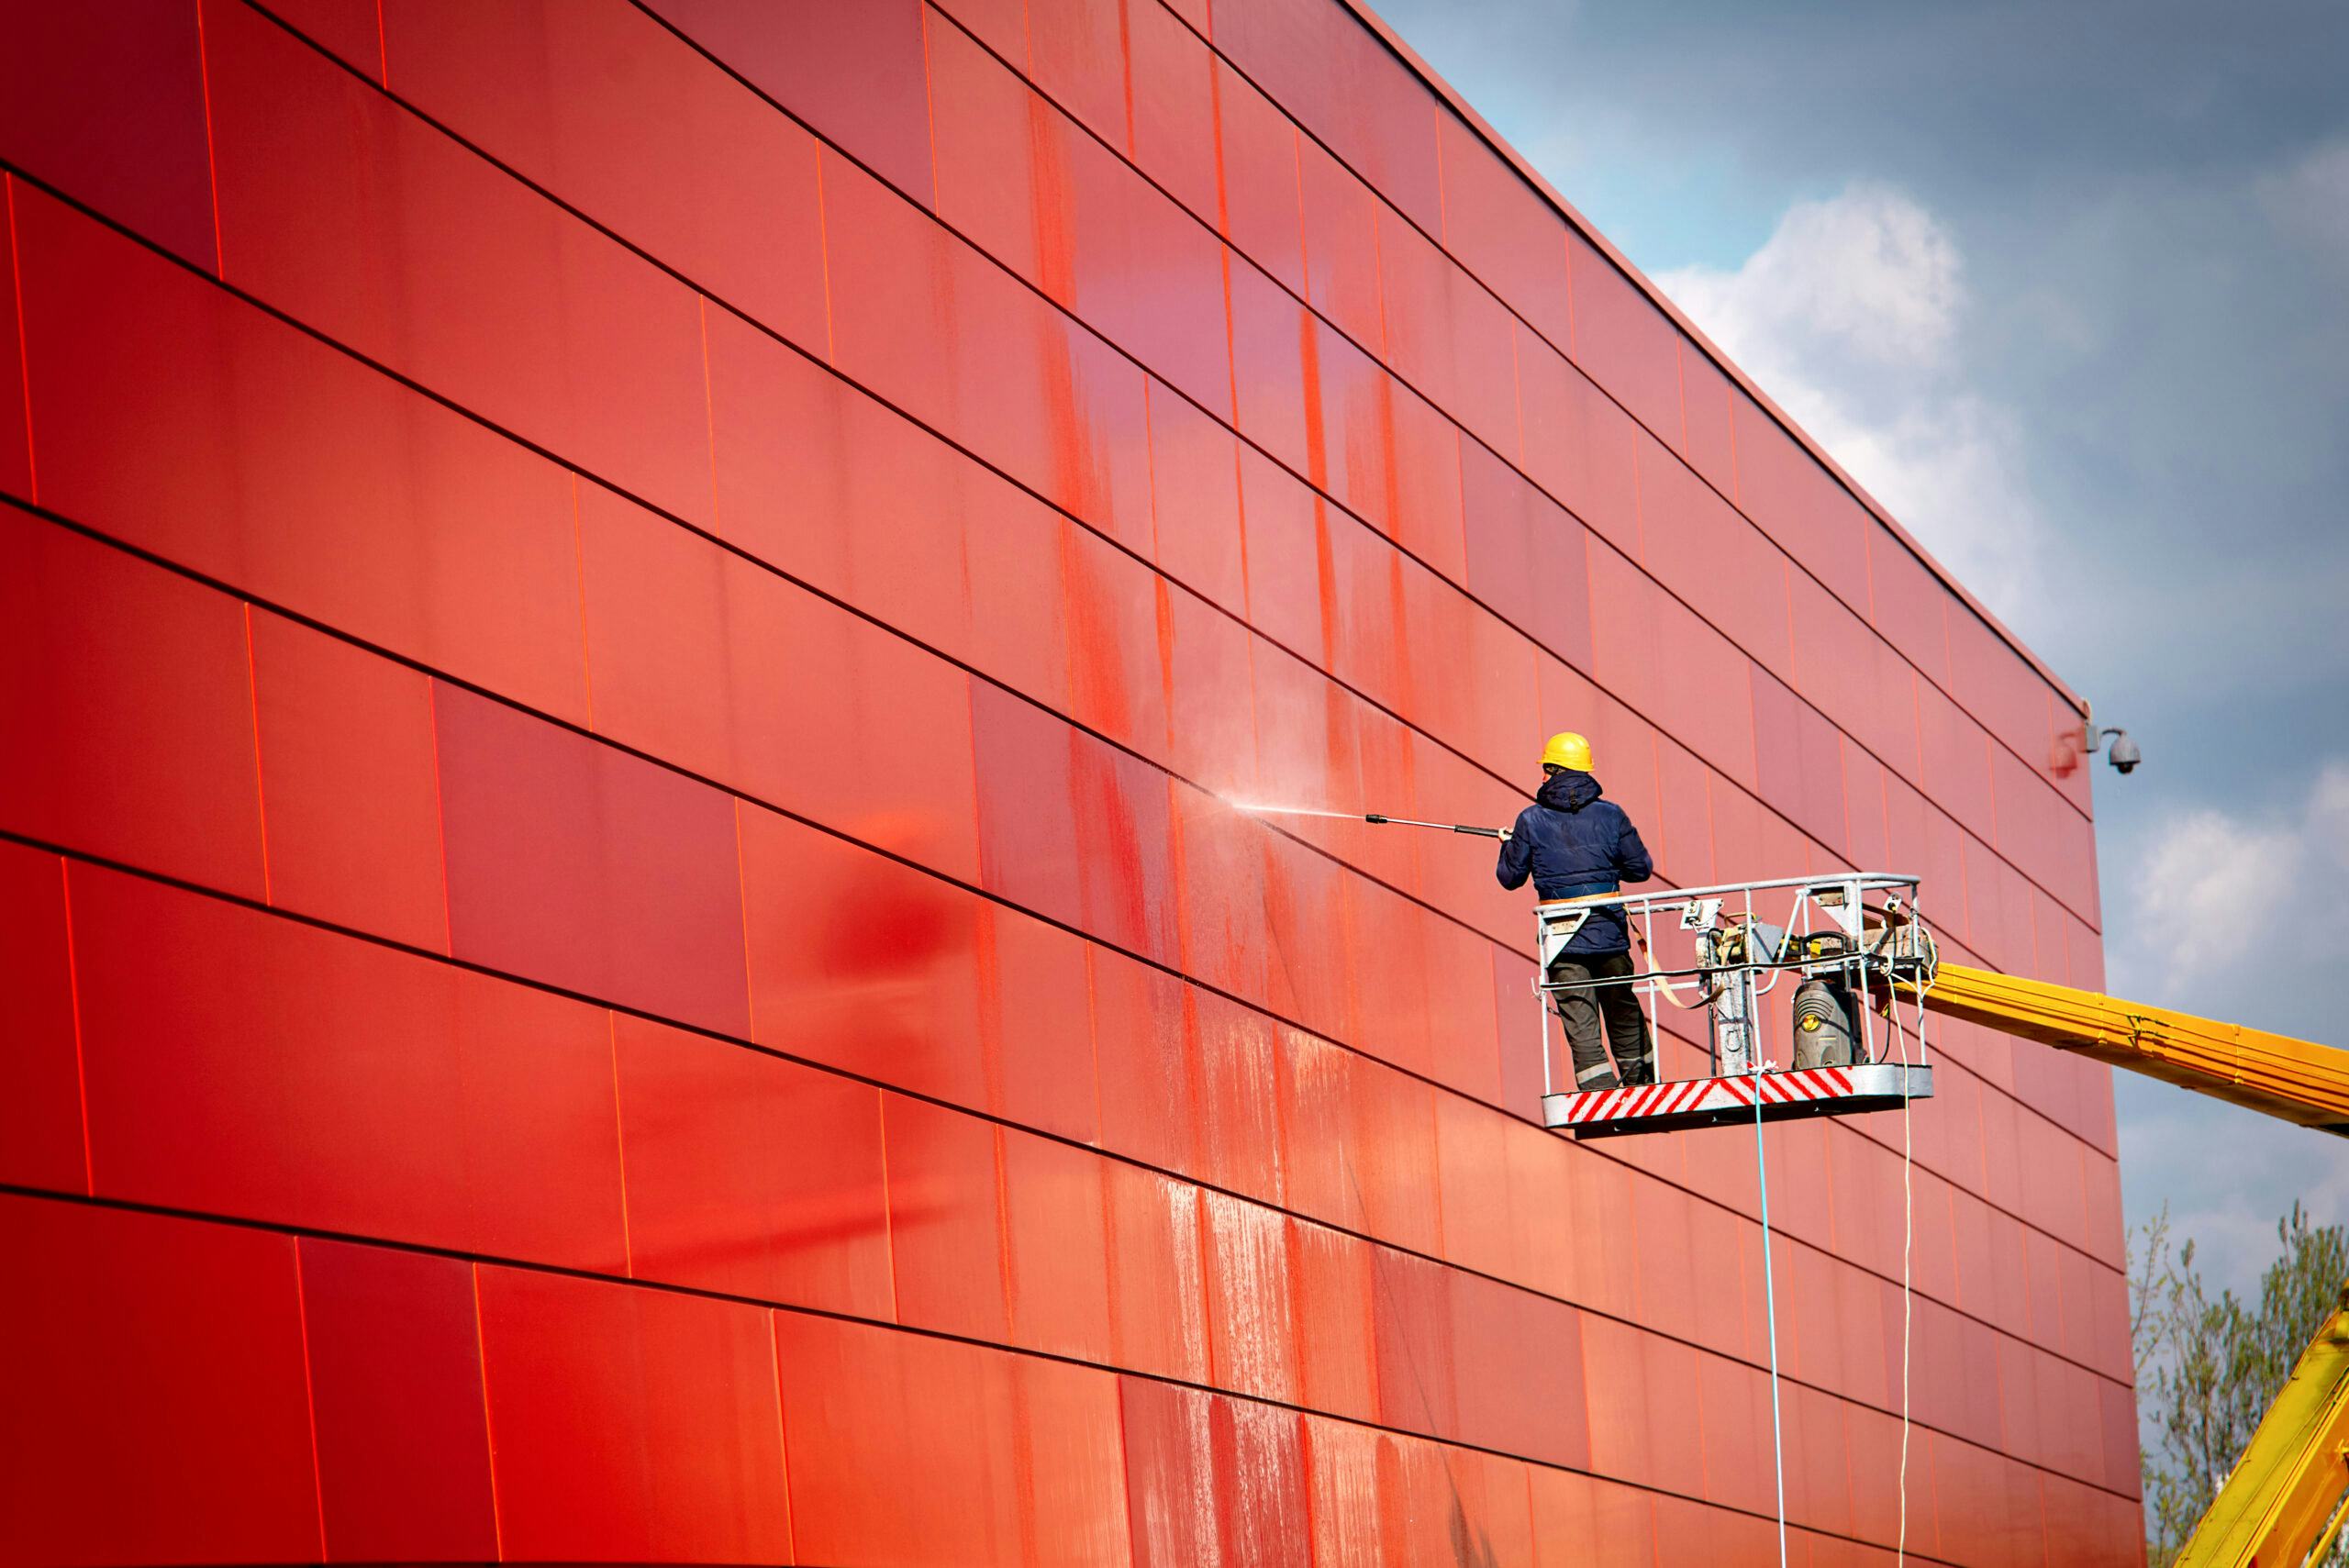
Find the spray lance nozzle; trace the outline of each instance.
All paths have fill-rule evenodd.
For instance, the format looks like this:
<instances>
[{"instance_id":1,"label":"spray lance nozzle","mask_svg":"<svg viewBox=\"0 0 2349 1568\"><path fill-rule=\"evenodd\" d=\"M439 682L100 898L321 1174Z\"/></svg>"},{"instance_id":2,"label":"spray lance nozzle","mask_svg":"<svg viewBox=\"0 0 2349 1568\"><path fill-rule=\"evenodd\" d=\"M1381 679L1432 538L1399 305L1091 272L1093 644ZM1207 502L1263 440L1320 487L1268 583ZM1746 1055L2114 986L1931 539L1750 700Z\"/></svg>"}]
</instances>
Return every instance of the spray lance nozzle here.
<instances>
[{"instance_id":1,"label":"spray lance nozzle","mask_svg":"<svg viewBox=\"0 0 2349 1568\"><path fill-rule=\"evenodd\" d=\"M1375 814L1366 814L1363 820L1375 825L1411 826L1505 840L1509 837L1509 830L1506 828L1464 824L1444 823L1399 818Z\"/></svg>"},{"instance_id":2,"label":"spray lance nozzle","mask_svg":"<svg viewBox=\"0 0 2349 1568\"><path fill-rule=\"evenodd\" d=\"M1510 837L1510 829L1474 825L1434 822L1396 817L1369 812L1357 818L1371 825L1410 826L1504 840ZM1257 815L1313 817L1346 820L1357 819L1351 814L1315 808L1249 805L1240 808Z\"/></svg>"}]
</instances>

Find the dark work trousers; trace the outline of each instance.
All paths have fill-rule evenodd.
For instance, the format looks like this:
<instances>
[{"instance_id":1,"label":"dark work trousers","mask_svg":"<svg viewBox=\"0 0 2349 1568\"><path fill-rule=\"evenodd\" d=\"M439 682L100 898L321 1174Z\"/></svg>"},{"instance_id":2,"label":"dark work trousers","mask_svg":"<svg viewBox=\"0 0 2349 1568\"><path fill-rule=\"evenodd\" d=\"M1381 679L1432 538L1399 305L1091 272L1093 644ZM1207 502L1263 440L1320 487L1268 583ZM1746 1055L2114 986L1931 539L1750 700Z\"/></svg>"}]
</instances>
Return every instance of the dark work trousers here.
<instances>
[{"instance_id":1,"label":"dark work trousers","mask_svg":"<svg viewBox=\"0 0 2349 1568\"><path fill-rule=\"evenodd\" d=\"M1549 973L1554 983L1620 982L1559 993L1556 1003L1571 1051L1577 1093L1610 1088L1622 1085L1654 1083L1654 1053L1642 1006L1630 980L1637 973L1628 950L1612 952L1565 954L1552 963ZM1601 1019L1613 1061L1601 1041Z\"/></svg>"}]
</instances>

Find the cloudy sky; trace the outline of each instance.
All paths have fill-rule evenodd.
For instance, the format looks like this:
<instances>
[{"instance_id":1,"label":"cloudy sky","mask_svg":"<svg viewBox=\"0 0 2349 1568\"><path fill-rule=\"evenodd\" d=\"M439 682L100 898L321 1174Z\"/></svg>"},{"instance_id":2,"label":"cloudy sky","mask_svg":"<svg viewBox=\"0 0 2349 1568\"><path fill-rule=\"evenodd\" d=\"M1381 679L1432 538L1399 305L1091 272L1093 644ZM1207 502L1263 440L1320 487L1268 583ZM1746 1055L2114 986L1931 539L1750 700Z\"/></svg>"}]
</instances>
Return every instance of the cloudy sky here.
<instances>
[{"instance_id":1,"label":"cloudy sky","mask_svg":"<svg viewBox=\"0 0 2349 1568\"><path fill-rule=\"evenodd\" d=\"M2110 986L2118 993L2346 1045L2349 1037L2349 8L2333 0L2049 0L1872 6L1843 0L1383 0L1396 28L2110 722L2130 727L2147 761L2126 781L2099 767L2097 785ZM2349 1220L2349 1145L2123 1075L2118 1084L2125 1198L2133 1222L2165 1204L2228 1283L2250 1285L2275 1251L2274 1219L2298 1195L2324 1220Z\"/></svg>"}]
</instances>

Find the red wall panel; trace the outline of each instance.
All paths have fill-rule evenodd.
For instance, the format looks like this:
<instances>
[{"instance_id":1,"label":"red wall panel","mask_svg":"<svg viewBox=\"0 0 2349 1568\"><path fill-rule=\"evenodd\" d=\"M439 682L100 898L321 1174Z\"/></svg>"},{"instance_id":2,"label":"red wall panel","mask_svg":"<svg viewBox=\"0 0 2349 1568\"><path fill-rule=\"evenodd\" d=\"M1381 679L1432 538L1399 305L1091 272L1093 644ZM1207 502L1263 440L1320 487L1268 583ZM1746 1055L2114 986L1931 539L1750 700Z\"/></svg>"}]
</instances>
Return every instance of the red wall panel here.
<instances>
[{"instance_id":1,"label":"red wall panel","mask_svg":"<svg viewBox=\"0 0 2349 1568\"><path fill-rule=\"evenodd\" d=\"M67 867L59 857L9 843L0 845L0 1037L8 1047L0 1056L0 1181L62 1191L88 1191L74 968L67 915Z\"/></svg>"},{"instance_id":2,"label":"red wall panel","mask_svg":"<svg viewBox=\"0 0 2349 1568\"><path fill-rule=\"evenodd\" d=\"M729 1294L886 1319L894 1314L886 1170L879 1090L731 1044L625 1016L612 1020L620 1146L626 1164L629 1256L636 1273Z\"/></svg>"},{"instance_id":3,"label":"red wall panel","mask_svg":"<svg viewBox=\"0 0 2349 1568\"><path fill-rule=\"evenodd\" d=\"M579 545L588 675L597 732L710 776L758 799L840 826L874 845L968 878L974 873L968 678L883 630L595 485L581 488Z\"/></svg>"},{"instance_id":4,"label":"red wall panel","mask_svg":"<svg viewBox=\"0 0 2349 1568\"><path fill-rule=\"evenodd\" d=\"M0 824L44 840L260 899L267 889L261 791L253 734L252 666L245 614L235 602L6 506L0 506L0 728L12 738L0 762Z\"/></svg>"},{"instance_id":5,"label":"red wall panel","mask_svg":"<svg viewBox=\"0 0 2349 1568\"><path fill-rule=\"evenodd\" d=\"M1108 1272L1110 1359L1116 1365L1192 1383L1208 1382L1209 1363L1197 1189L1120 1162L1101 1164Z\"/></svg>"},{"instance_id":6,"label":"red wall panel","mask_svg":"<svg viewBox=\"0 0 2349 1568\"><path fill-rule=\"evenodd\" d=\"M1536 1560L1544 1567L1586 1560L1636 1562L1652 1560L1654 1553L1654 1504L1648 1494L1566 1472L1535 1468L1529 1471L1529 1490L1536 1545Z\"/></svg>"},{"instance_id":7,"label":"red wall panel","mask_svg":"<svg viewBox=\"0 0 2349 1568\"><path fill-rule=\"evenodd\" d=\"M1566 246L1573 286L1573 354L1597 382L1658 438L1677 449L1684 439L1677 330L1616 266L1578 235L1569 235Z\"/></svg>"},{"instance_id":8,"label":"red wall panel","mask_svg":"<svg viewBox=\"0 0 2349 1568\"><path fill-rule=\"evenodd\" d=\"M1427 231L1439 228L1441 200L1433 97L1381 44L1338 10L1308 0L1273 0L1215 17L1216 46L1272 93L1306 128L1349 161Z\"/></svg>"},{"instance_id":9,"label":"red wall panel","mask_svg":"<svg viewBox=\"0 0 2349 1568\"><path fill-rule=\"evenodd\" d=\"M1172 976L1121 955L1098 948L1088 951L1091 1045L1097 1092L1101 1147L1130 1154L1161 1170L1187 1173L1197 1168L1199 1113L1194 1095L1194 1070L1185 1007L1186 987Z\"/></svg>"},{"instance_id":10,"label":"red wall panel","mask_svg":"<svg viewBox=\"0 0 2349 1568\"><path fill-rule=\"evenodd\" d=\"M1789 567L1781 550L1653 439L1638 438L1641 563L1651 575L1733 639L1755 659L1783 679L1788 674L1791 656L1791 611L1785 579Z\"/></svg>"},{"instance_id":11,"label":"red wall panel","mask_svg":"<svg viewBox=\"0 0 2349 1568\"><path fill-rule=\"evenodd\" d=\"M1212 1370L1217 1385L1261 1398L1294 1404L1298 1395L1297 1348L1291 1330L1294 1288L1287 1261L1287 1224L1280 1216L1210 1190L1201 1194L1201 1225Z\"/></svg>"},{"instance_id":12,"label":"red wall panel","mask_svg":"<svg viewBox=\"0 0 2349 1568\"><path fill-rule=\"evenodd\" d=\"M843 163L836 178L827 160L825 193L835 364L1038 494L1115 534L1139 528L1149 506L1141 374L1130 361L880 184ZM908 312L909 299L927 307Z\"/></svg>"},{"instance_id":13,"label":"red wall panel","mask_svg":"<svg viewBox=\"0 0 2349 1568\"><path fill-rule=\"evenodd\" d=\"M1865 609L1868 604L1868 530L1874 528L1855 500L1750 398L1733 392L1731 402L1737 467L1735 498L1742 508L1806 569L1851 606Z\"/></svg>"},{"instance_id":14,"label":"red wall panel","mask_svg":"<svg viewBox=\"0 0 2349 1568\"><path fill-rule=\"evenodd\" d=\"M428 949L449 951L449 916L441 863L441 829L431 681L271 613L256 610L250 615L254 714L272 904Z\"/></svg>"},{"instance_id":15,"label":"red wall panel","mask_svg":"<svg viewBox=\"0 0 2349 1568\"><path fill-rule=\"evenodd\" d=\"M1401 226L1382 227L1379 249L1381 292L1386 331L1386 356L1402 376L1454 416L1465 430L1497 450L1508 450L1518 438L1512 323L1493 295L1447 261L1431 240Z\"/></svg>"},{"instance_id":16,"label":"red wall panel","mask_svg":"<svg viewBox=\"0 0 2349 1568\"><path fill-rule=\"evenodd\" d=\"M1315 458L1308 438L1319 444L1318 324L1303 306L1247 261L1235 256L1229 261L1230 327L1236 428L1243 437L1297 473L1311 473Z\"/></svg>"},{"instance_id":17,"label":"red wall panel","mask_svg":"<svg viewBox=\"0 0 2349 1568\"><path fill-rule=\"evenodd\" d=\"M1001 1132L981 1122L919 1101L886 1095L883 1109L889 1187L891 1252L897 1319L909 1325L998 1340L1009 1339L1009 1282L1004 1230Z\"/></svg>"},{"instance_id":18,"label":"red wall panel","mask_svg":"<svg viewBox=\"0 0 2349 1568\"><path fill-rule=\"evenodd\" d=\"M381 21L392 91L597 220L629 236L715 295L794 342L818 352L825 343L826 316L815 137L774 111L645 12L629 6L518 0L477 6L441 0L387 0Z\"/></svg>"},{"instance_id":19,"label":"red wall panel","mask_svg":"<svg viewBox=\"0 0 2349 1568\"><path fill-rule=\"evenodd\" d=\"M1212 226L1218 211L1216 59L1204 41L1166 8L1128 6L1124 12L1133 159L1137 166L1193 213Z\"/></svg>"},{"instance_id":20,"label":"red wall panel","mask_svg":"<svg viewBox=\"0 0 2349 1568\"><path fill-rule=\"evenodd\" d=\"M939 178L938 215L1063 306L1074 306L1074 287L1067 166L1071 141L1082 135L974 38L952 25L939 25L929 41L931 112L949 130L933 159Z\"/></svg>"},{"instance_id":21,"label":"red wall panel","mask_svg":"<svg viewBox=\"0 0 2349 1568\"><path fill-rule=\"evenodd\" d=\"M0 23L0 156L207 272L217 264L202 23L198 6L175 0L141 0L128 11L37 6L12 6Z\"/></svg>"},{"instance_id":22,"label":"red wall panel","mask_svg":"<svg viewBox=\"0 0 2349 1568\"><path fill-rule=\"evenodd\" d=\"M0 224L5 226L8 249L9 309L0 309L0 368L13 355L20 372L13 382L4 373L0 373L0 490L31 500L36 498L31 460L30 433L21 319L21 285L15 215L16 178L0 172Z\"/></svg>"},{"instance_id":23,"label":"red wall panel","mask_svg":"<svg viewBox=\"0 0 2349 1568\"><path fill-rule=\"evenodd\" d=\"M1075 1359L1104 1362L1110 1358L1110 1301L1102 1181L1096 1160L1082 1149L1008 1131L1002 1141L1002 1196L1015 1342L1024 1347Z\"/></svg>"},{"instance_id":24,"label":"red wall panel","mask_svg":"<svg viewBox=\"0 0 2349 1568\"><path fill-rule=\"evenodd\" d=\"M1301 161L1304 156L1297 131L1271 100L1219 57L1214 70L1220 177L1219 230L1261 268L1301 297L1308 295L1303 235Z\"/></svg>"},{"instance_id":25,"label":"red wall panel","mask_svg":"<svg viewBox=\"0 0 2349 1568\"><path fill-rule=\"evenodd\" d=\"M318 1480L311 1430L295 1240L284 1235L7 1195L0 1197L0 1249L23 1286L0 1295L0 1332L11 1396L0 1411L0 1434L11 1462L0 1473L0 1498L11 1521L7 1559L23 1563L306 1560L321 1556ZM136 1477L140 1507L122 1507L122 1477Z\"/></svg>"},{"instance_id":26,"label":"red wall panel","mask_svg":"<svg viewBox=\"0 0 2349 1568\"><path fill-rule=\"evenodd\" d=\"M40 410L39 438L44 503L103 532L292 610L562 717L584 719L572 477L544 460L217 289L21 184L16 190L31 396Z\"/></svg>"},{"instance_id":27,"label":"red wall panel","mask_svg":"<svg viewBox=\"0 0 2349 1568\"><path fill-rule=\"evenodd\" d=\"M733 804L717 791L545 725L471 693L443 686L435 692L452 940L456 955L710 1028L747 1033L749 999L741 942L741 873Z\"/></svg>"},{"instance_id":28,"label":"red wall panel","mask_svg":"<svg viewBox=\"0 0 2349 1568\"><path fill-rule=\"evenodd\" d=\"M430 388L680 514L704 519L709 511L707 413L700 351L699 304L690 291L581 223L522 192L489 164L392 107L384 97L239 5L220 5L209 36L219 205L227 278ZM525 271L479 266L482 255L527 257L562 281L558 289L524 287Z\"/></svg>"},{"instance_id":29,"label":"red wall panel","mask_svg":"<svg viewBox=\"0 0 2349 1568\"><path fill-rule=\"evenodd\" d=\"M1516 342L1523 450L1519 461L1523 471L1623 552L1637 554L1640 541L1635 453L1637 429L1632 420L1569 361L1545 344L1520 333Z\"/></svg>"},{"instance_id":30,"label":"red wall panel","mask_svg":"<svg viewBox=\"0 0 2349 1568\"><path fill-rule=\"evenodd\" d=\"M1444 199L1442 241L1452 254L1553 346L1564 347L1572 341L1565 228L1553 209L1459 120L1441 115L1438 128Z\"/></svg>"},{"instance_id":31,"label":"red wall panel","mask_svg":"<svg viewBox=\"0 0 2349 1568\"><path fill-rule=\"evenodd\" d=\"M786 1430L796 1456L791 1473L794 1540L799 1556L812 1562L1080 1562L1122 1560L1127 1539L1125 1480L1119 1445L1118 1387L1112 1375L943 1340L779 1313L774 1318Z\"/></svg>"},{"instance_id":32,"label":"red wall panel","mask_svg":"<svg viewBox=\"0 0 2349 1568\"><path fill-rule=\"evenodd\" d=\"M1281 1049L1269 1018L1208 993L1187 994L1183 1015L1199 1143L1192 1168L1246 1195L1277 1204L1288 1188L1287 1157L1282 1143L1275 1089Z\"/></svg>"},{"instance_id":33,"label":"red wall panel","mask_svg":"<svg viewBox=\"0 0 2349 1568\"><path fill-rule=\"evenodd\" d=\"M1587 670L1593 663L1585 528L1483 448L1464 446L1461 457L1464 508L1470 532L1464 575L1470 592L1503 614L1550 651L1577 669Z\"/></svg>"},{"instance_id":34,"label":"red wall panel","mask_svg":"<svg viewBox=\"0 0 2349 1568\"><path fill-rule=\"evenodd\" d=\"M984 1104L985 1078L976 1047L981 906L974 896L874 852L771 812L745 806L740 811L741 883L751 981L751 1034L763 1044L961 1104Z\"/></svg>"},{"instance_id":35,"label":"red wall panel","mask_svg":"<svg viewBox=\"0 0 2349 1568\"><path fill-rule=\"evenodd\" d=\"M958 28L940 25L930 36L931 104L940 151L939 215L1111 340L1133 351L1222 418L1230 414L1219 246L1212 233L1149 185L1112 150L1100 145ZM1035 18L1029 30L1041 73L1047 59L1085 52L1098 40L1105 19L1113 52L1119 46L1117 17L1085 17L1074 11L1063 23ZM1107 77L1073 57L1059 66L1063 74L1106 80L1114 97L1116 145L1123 149L1127 93L1120 58ZM1039 76L1045 93L1061 96L1052 80Z\"/></svg>"},{"instance_id":36,"label":"red wall panel","mask_svg":"<svg viewBox=\"0 0 2349 1568\"><path fill-rule=\"evenodd\" d=\"M473 1268L459 1260L306 1238L299 1245L302 1295L325 1531L329 1556L348 1560L493 1557L498 1551L499 1529L493 1487Z\"/></svg>"},{"instance_id":37,"label":"red wall panel","mask_svg":"<svg viewBox=\"0 0 2349 1568\"><path fill-rule=\"evenodd\" d=\"M0 115L12 287L0 318L0 489L41 508L0 516L0 728L23 739L0 771L0 1178L75 1201L10 1200L33 1425L8 1429L42 1561L447 1557L1225 1562L1766 1559L1775 1545L1754 1156L1735 1132L1583 1148L1540 1132L1522 908L1456 840L1231 809L1230 799L1499 822L1521 806L1541 735L1573 729L1680 884L1855 863L1917 871L1953 954L2096 984L2102 974L2086 775L2052 768L2059 694L1359 19L1323 0L1232 7L1060 3L767 8L709 1L191 5L144 31L3 23L25 90ZM1999 1036L1952 1026L1916 1138L1910 1547L1962 1562L2028 1549L2124 1557L2137 1522L2110 1083ZM1893 1540L1901 1345L1899 1152L1884 1126L1853 1122L1768 1140L1793 1544L1817 1562L1875 1560ZM54 1431L189 1502L133 1518ZM1665 1060L1692 1071L1695 1029L1672 1016Z\"/></svg>"},{"instance_id":38,"label":"red wall panel","mask_svg":"<svg viewBox=\"0 0 2349 1568\"><path fill-rule=\"evenodd\" d=\"M1284 1562L1282 1534L1265 1537L1245 1527L1255 1521L1238 1518L1231 1485L1239 1429L1230 1418L1233 1406L1210 1395L1136 1379L1120 1380L1120 1402L1133 1560L1138 1565ZM1305 1562L1300 1540L1287 1549L1286 1561ZM1293 1451L1297 1429L1293 1417L1286 1425ZM1292 1451L1288 1473L1295 1478L1298 1467Z\"/></svg>"},{"instance_id":39,"label":"red wall panel","mask_svg":"<svg viewBox=\"0 0 2349 1568\"><path fill-rule=\"evenodd\" d=\"M1375 198L1364 183L1317 143L1307 141L1298 146L1294 173L1303 239L1306 301L1368 353L1384 357L1388 346L1381 311L1381 280Z\"/></svg>"},{"instance_id":40,"label":"red wall panel","mask_svg":"<svg viewBox=\"0 0 2349 1568\"><path fill-rule=\"evenodd\" d=\"M1239 615L1246 610L1237 441L1230 429L1208 418L1184 401L1155 390L1150 399L1150 413L1155 556L1164 572L1209 601Z\"/></svg>"},{"instance_id":41,"label":"red wall panel","mask_svg":"<svg viewBox=\"0 0 2349 1568\"><path fill-rule=\"evenodd\" d=\"M1727 496L1735 491L1734 441L1731 385L1723 372L1684 337L1681 340L1679 356L1686 441L1683 450L1691 467L1698 471L1714 489Z\"/></svg>"},{"instance_id":42,"label":"red wall panel","mask_svg":"<svg viewBox=\"0 0 2349 1568\"><path fill-rule=\"evenodd\" d=\"M785 1560L793 1539L772 1313L751 1306L563 1276L477 1265L474 1271L501 1553L519 1558L573 1558L607 1554L640 1561L743 1562Z\"/></svg>"},{"instance_id":43,"label":"red wall panel","mask_svg":"<svg viewBox=\"0 0 2349 1568\"><path fill-rule=\"evenodd\" d=\"M785 105L811 128L925 204L930 199L930 161L924 86L924 13L916 0L889 0L849 13L825 5L759 6L738 0L661 0L653 13L768 97Z\"/></svg>"},{"instance_id":44,"label":"red wall panel","mask_svg":"<svg viewBox=\"0 0 2349 1568\"><path fill-rule=\"evenodd\" d=\"M609 1269L626 1267L609 1026L597 1009L117 873L79 866L69 872L93 1167L99 1190L120 1198L458 1250Z\"/></svg>"},{"instance_id":45,"label":"red wall panel","mask_svg":"<svg viewBox=\"0 0 2349 1568\"><path fill-rule=\"evenodd\" d=\"M293 0L273 7L274 13L306 39L338 57L366 76L381 82L384 78L384 57L381 14L371 0Z\"/></svg>"}]
</instances>

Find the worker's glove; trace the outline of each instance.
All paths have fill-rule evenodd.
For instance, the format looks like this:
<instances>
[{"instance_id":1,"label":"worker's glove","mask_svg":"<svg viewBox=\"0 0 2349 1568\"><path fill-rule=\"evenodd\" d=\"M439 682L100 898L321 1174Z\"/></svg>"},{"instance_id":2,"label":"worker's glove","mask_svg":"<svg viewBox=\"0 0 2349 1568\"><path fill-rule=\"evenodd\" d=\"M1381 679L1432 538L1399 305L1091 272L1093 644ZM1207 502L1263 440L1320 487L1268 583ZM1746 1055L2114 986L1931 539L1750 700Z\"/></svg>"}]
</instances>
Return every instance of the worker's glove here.
<instances>
[{"instance_id":1,"label":"worker's glove","mask_svg":"<svg viewBox=\"0 0 2349 1568\"><path fill-rule=\"evenodd\" d=\"M1513 828L1505 827L1498 829L1497 836L1500 841L1505 843L1510 840L1513 835Z\"/></svg>"}]
</instances>

